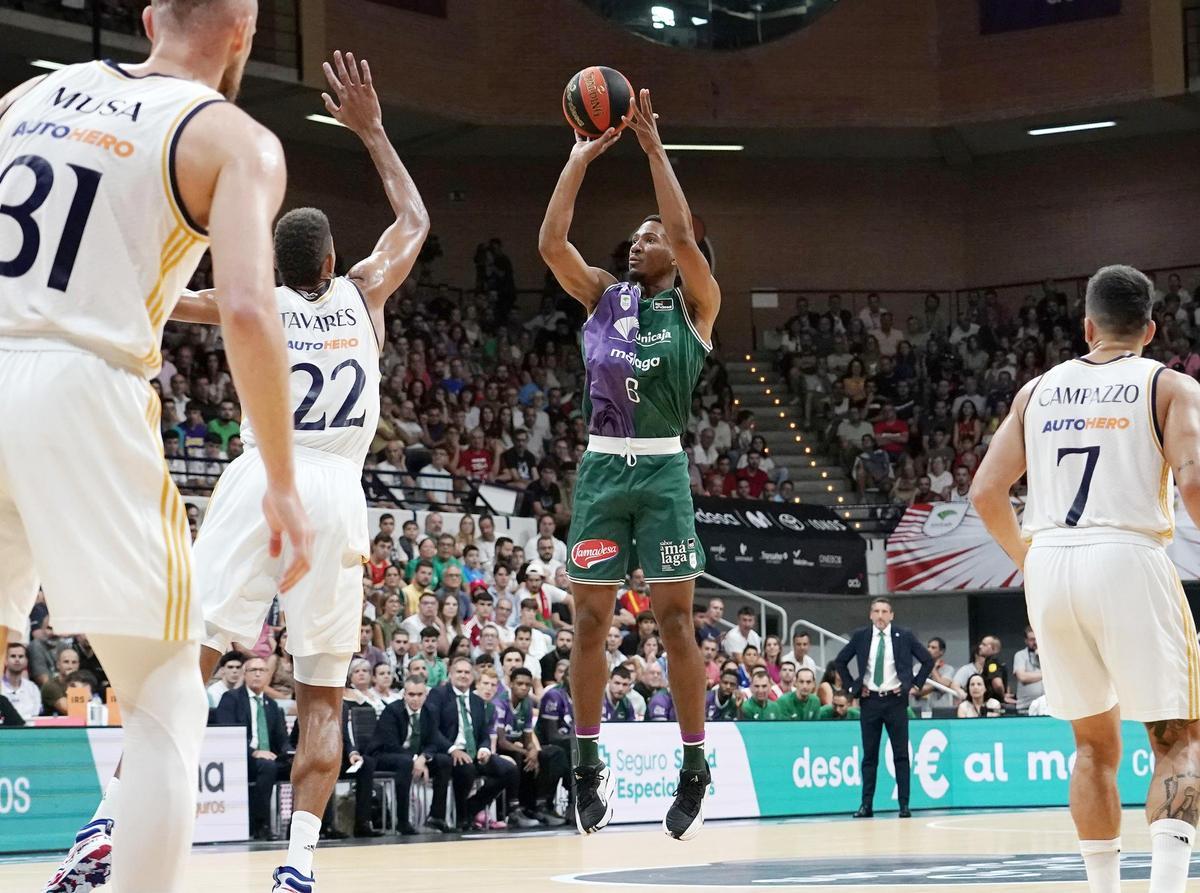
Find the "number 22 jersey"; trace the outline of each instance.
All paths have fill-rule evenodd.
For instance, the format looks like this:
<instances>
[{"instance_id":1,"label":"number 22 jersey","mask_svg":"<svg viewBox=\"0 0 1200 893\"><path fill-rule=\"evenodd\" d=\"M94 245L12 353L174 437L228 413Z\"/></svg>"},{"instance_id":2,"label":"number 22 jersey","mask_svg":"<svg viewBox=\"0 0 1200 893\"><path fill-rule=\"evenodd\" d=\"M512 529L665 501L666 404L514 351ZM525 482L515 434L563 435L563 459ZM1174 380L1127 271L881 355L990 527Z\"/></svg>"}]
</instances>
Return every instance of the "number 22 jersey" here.
<instances>
[{"instance_id":1,"label":"number 22 jersey","mask_svg":"<svg viewBox=\"0 0 1200 893\"><path fill-rule=\"evenodd\" d=\"M1132 533L1165 544L1174 537L1173 476L1162 452L1162 433L1154 410L1158 380L1165 367L1156 361L1129 354L1098 364L1082 358L1067 361L1047 371L1034 385L1023 419L1028 479L1028 497L1021 530L1027 540L1052 531L1055 543L1074 542L1073 530L1080 544L1102 541L1106 534Z\"/></svg>"},{"instance_id":2,"label":"number 22 jersey","mask_svg":"<svg viewBox=\"0 0 1200 893\"><path fill-rule=\"evenodd\" d=\"M174 173L174 156L180 132L199 110L224 98L199 82L162 75L133 76L113 62L99 61L68 66L50 74L15 101L0 118L0 336L51 339L71 343L146 379L161 369L160 345L163 327L208 244L207 232L190 219L181 201Z\"/></svg>"}]
</instances>

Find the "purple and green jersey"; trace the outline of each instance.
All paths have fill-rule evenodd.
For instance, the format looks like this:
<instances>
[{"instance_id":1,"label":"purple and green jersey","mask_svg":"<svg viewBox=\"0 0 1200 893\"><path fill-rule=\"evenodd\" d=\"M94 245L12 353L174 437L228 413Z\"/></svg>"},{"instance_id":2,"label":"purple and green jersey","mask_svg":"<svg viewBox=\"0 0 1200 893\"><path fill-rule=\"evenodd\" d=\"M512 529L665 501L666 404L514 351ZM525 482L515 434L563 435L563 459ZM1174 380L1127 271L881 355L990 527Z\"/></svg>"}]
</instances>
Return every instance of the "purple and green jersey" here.
<instances>
[{"instance_id":1,"label":"purple and green jersey","mask_svg":"<svg viewBox=\"0 0 1200 893\"><path fill-rule=\"evenodd\" d=\"M644 296L640 285L619 282L606 289L583 327L582 348L587 377L582 408L591 434L614 437L660 438L681 436L686 429L692 394L711 345L702 341L689 315L680 289L672 289L651 297Z\"/></svg>"}]
</instances>

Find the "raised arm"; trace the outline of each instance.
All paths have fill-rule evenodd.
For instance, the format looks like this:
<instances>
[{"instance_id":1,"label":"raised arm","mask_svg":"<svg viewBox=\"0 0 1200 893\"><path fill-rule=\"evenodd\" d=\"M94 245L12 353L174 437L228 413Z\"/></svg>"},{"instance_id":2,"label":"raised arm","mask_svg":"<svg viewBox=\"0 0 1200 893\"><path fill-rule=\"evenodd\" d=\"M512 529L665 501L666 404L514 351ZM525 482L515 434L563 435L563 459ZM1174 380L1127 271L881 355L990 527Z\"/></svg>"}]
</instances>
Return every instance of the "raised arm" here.
<instances>
[{"instance_id":1,"label":"raised arm","mask_svg":"<svg viewBox=\"0 0 1200 893\"><path fill-rule=\"evenodd\" d=\"M1022 571L1029 546L1022 537L1017 516L1010 499L1010 490L1026 472L1026 458L1023 429L1023 416L1036 380L1026 384L1017 395L1008 415L994 435L969 491L969 498L989 533Z\"/></svg>"},{"instance_id":2,"label":"raised arm","mask_svg":"<svg viewBox=\"0 0 1200 893\"><path fill-rule=\"evenodd\" d=\"M416 186L391 143L382 124L380 106L367 60L357 63L353 54L336 51L333 64L324 63L324 72L334 97L327 93L321 94L328 112L361 139L374 163L395 218L379 239L370 255L353 266L347 275L362 289L379 332L383 327L383 308L387 300L405 280L411 271L429 231L429 217Z\"/></svg>"},{"instance_id":3,"label":"raised arm","mask_svg":"<svg viewBox=\"0 0 1200 893\"><path fill-rule=\"evenodd\" d=\"M539 252L564 290L591 311L606 288L615 283L615 278L605 270L588 265L568 237L574 211L574 205L588 165L619 139L619 132L611 128L596 140L588 140L578 137L554 190L539 232Z\"/></svg>"},{"instance_id":4,"label":"raised arm","mask_svg":"<svg viewBox=\"0 0 1200 893\"><path fill-rule=\"evenodd\" d=\"M243 406L253 423L269 483L262 506L271 532L270 555L279 556L285 534L292 549L291 562L278 582L281 593L287 591L309 570L312 530L295 488L292 449L292 427L285 342L275 299L271 225L281 203L287 179L282 150L276 137L230 103L217 103L202 109L179 141L176 163L185 203L209 227L216 299L232 377Z\"/></svg>"},{"instance_id":5,"label":"raised arm","mask_svg":"<svg viewBox=\"0 0 1200 893\"><path fill-rule=\"evenodd\" d=\"M690 208L663 146L657 127L657 115L653 112L649 90L642 89L636 101L631 99L629 112L623 118L636 135L649 160L659 212L683 282L683 293L700 335L709 341L720 307L720 289L712 275L710 267L695 239Z\"/></svg>"},{"instance_id":6,"label":"raised arm","mask_svg":"<svg viewBox=\"0 0 1200 893\"><path fill-rule=\"evenodd\" d=\"M211 325L220 325L219 305L215 295L215 289L207 289L196 291L185 289L182 293L170 317L172 321L178 322Z\"/></svg>"}]
</instances>

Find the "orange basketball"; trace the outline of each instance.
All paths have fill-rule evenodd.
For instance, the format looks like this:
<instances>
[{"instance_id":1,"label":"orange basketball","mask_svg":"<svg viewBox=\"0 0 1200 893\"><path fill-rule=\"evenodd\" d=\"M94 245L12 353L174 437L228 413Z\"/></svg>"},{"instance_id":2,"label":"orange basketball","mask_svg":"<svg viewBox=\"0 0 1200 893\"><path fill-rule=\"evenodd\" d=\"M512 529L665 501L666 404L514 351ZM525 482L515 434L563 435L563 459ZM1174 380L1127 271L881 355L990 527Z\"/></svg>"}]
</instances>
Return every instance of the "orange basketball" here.
<instances>
[{"instance_id":1,"label":"orange basketball","mask_svg":"<svg viewBox=\"0 0 1200 893\"><path fill-rule=\"evenodd\" d=\"M620 117L627 113L633 89L628 79L618 71L604 66L592 66L577 73L570 79L563 93L563 111L568 122L576 132L585 137L592 138L600 136L611 127L620 130L625 126Z\"/></svg>"}]
</instances>

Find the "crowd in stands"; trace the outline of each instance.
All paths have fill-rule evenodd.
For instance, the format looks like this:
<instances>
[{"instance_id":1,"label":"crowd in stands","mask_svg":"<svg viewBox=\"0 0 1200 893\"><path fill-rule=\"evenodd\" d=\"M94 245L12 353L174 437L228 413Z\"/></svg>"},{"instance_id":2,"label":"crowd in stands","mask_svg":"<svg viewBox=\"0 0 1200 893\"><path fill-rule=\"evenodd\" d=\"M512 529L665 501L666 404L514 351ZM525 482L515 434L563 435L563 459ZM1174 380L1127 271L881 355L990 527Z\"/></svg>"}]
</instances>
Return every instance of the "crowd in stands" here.
<instances>
[{"instance_id":1,"label":"crowd in stands","mask_svg":"<svg viewBox=\"0 0 1200 893\"><path fill-rule=\"evenodd\" d=\"M794 314L783 327L777 363L807 429L820 432L824 451L839 458L860 497L906 504L936 501L965 502L975 470L1019 389L1056 364L1088 352L1082 340L1083 294L1066 294L1050 279L1018 307L1007 305L990 289L968 295L952 314L944 297L928 293L921 310L900 320L872 293L857 314L843 307L841 295L829 295L822 310L811 305L807 297L797 297ZM1169 274L1162 289L1157 283L1153 317L1159 329L1144 354L1195 377L1200 371L1198 305L1178 274Z\"/></svg>"}]
</instances>

